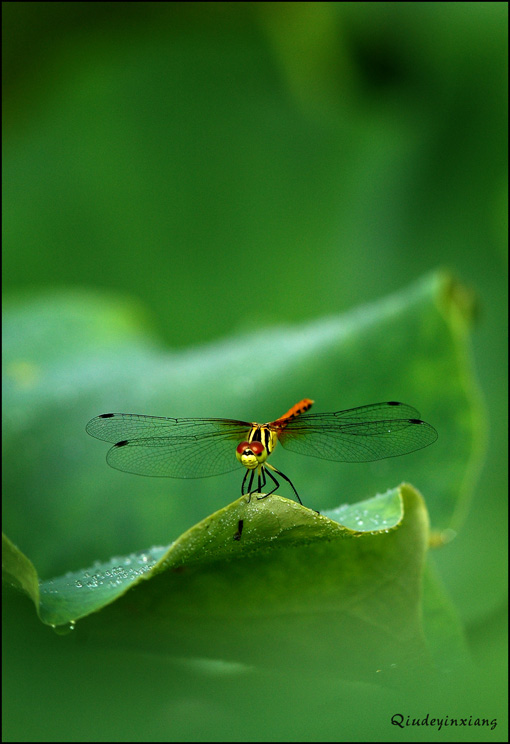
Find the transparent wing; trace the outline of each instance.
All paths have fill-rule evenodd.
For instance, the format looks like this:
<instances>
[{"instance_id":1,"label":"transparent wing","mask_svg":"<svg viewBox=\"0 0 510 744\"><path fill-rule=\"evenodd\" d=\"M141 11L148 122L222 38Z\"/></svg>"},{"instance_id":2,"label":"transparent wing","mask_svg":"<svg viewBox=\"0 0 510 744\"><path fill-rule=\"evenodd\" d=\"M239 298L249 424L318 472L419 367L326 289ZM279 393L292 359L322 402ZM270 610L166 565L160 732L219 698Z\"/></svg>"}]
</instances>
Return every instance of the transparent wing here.
<instances>
[{"instance_id":1,"label":"transparent wing","mask_svg":"<svg viewBox=\"0 0 510 744\"><path fill-rule=\"evenodd\" d=\"M331 417L336 421L370 421L396 419L420 419L420 412L415 408L409 405L398 402L383 402L354 408L336 412L323 414L319 413L314 413L303 415L299 418L317 418Z\"/></svg>"},{"instance_id":2,"label":"transparent wing","mask_svg":"<svg viewBox=\"0 0 510 744\"><path fill-rule=\"evenodd\" d=\"M437 432L432 426L420 420L418 411L412 407L401 403L391 402L365 406L335 413L315 414L304 414L290 421L279 434L279 440L285 448L300 454L336 461L351 462L367 462L406 454L430 445L437 439Z\"/></svg>"},{"instance_id":3,"label":"transparent wing","mask_svg":"<svg viewBox=\"0 0 510 744\"><path fill-rule=\"evenodd\" d=\"M135 414L113 413L111 414L103 414L92 419L86 426L86 431L92 436L103 441L114 443L124 440L163 437L168 438L188 436L199 438L207 434L215 434L221 436L231 435L234 440L240 433L241 437L251 428L252 424L242 421L228 419L206 418L169 418Z\"/></svg>"},{"instance_id":4,"label":"transparent wing","mask_svg":"<svg viewBox=\"0 0 510 744\"><path fill-rule=\"evenodd\" d=\"M251 426L248 422L224 419L177 419L131 414L104 414L93 419L86 425L86 430L90 435L107 442L116 443L107 454L107 463L117 469L127 472L150 476L185 478L197 478L223 474L242 467L236 457L236 445L246 437Z\"/></svg>"}]
</instances>

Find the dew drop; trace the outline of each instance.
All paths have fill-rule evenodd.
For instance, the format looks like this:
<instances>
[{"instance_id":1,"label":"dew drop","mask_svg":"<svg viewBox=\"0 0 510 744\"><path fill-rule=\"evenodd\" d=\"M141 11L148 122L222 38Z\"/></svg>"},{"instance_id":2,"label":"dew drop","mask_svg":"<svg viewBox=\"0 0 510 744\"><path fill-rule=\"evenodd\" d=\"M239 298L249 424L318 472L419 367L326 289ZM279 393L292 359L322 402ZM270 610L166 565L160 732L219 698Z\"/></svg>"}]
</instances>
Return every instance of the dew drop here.
<instances>
[{"instance_id":1,"label":"dew drop","mask_svg":"<svg viewBox=\"0 0 510 744\"><path fill-rule=\"evenodd\" d=\"M76 623L75 621L71 621L61 625L53 625L51 626L57 635L62 636L68 635L75 629Z\"/></svg>"}]
</instances>

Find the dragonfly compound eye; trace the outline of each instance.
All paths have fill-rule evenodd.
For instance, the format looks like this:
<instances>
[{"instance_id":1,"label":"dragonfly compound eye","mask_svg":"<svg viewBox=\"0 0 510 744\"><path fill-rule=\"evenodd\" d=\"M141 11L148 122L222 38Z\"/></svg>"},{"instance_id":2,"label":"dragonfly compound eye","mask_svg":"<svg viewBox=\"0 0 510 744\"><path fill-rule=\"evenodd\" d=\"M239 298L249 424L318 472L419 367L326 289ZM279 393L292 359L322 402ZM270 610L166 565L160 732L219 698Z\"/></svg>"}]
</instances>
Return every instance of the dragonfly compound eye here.
<instances>
[{"instance_id":1,"label":"dragonfly compound eye","mask_svg":"<svg viewBox=\"0 0 510 744\"><path fill-rule=\"evenodd\" d=\"M267 451L265 447L261 442L256 441L248 442L243 440L236 449L236 457L247 469L252 470L262 463L267 459Z\"/></svg>"}]
</instances>

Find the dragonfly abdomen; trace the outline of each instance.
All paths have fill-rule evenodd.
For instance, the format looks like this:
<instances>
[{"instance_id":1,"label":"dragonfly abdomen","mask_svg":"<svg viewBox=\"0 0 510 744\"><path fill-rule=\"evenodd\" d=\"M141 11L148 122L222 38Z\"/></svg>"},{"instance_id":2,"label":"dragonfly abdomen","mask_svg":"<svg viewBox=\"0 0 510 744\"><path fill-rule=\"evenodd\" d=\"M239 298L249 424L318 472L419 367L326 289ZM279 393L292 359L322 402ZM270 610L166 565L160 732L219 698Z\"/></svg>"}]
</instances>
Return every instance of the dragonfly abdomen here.
<instances>
[{"instance_id":1,"label":"dragonfly abdomen","mask_svg":"<svg viewBox=\"0 0 510 744\"><path fill-rule=\"evenodd\" d=\"M293 406L283 415L270 424L282 428L290 421L309 410L312 406L314 402L312 399L305 398Z\"/></svg>"}]
</instances>

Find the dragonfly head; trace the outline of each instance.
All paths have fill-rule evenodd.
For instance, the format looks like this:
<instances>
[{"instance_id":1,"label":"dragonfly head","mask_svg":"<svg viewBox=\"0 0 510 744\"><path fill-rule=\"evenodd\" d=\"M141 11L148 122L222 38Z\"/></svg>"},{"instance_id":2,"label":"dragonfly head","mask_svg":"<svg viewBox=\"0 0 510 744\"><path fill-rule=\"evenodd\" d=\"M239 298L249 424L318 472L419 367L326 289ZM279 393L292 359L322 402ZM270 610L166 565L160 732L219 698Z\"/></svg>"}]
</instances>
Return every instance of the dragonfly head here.
<instances>
[{"instance_id":1,"label":"dragonfly head","mask_svg":"<svg viewBox=\"0 0 510 744\"><path fill-rule=\"evenodd\" d=\"M249 470L253 470L263 463L264 463L268 456L267 448L261 442L257 441L247 442L249 441L243 441L236 447L236 458Z\"/></svg>"}]
</instances>

